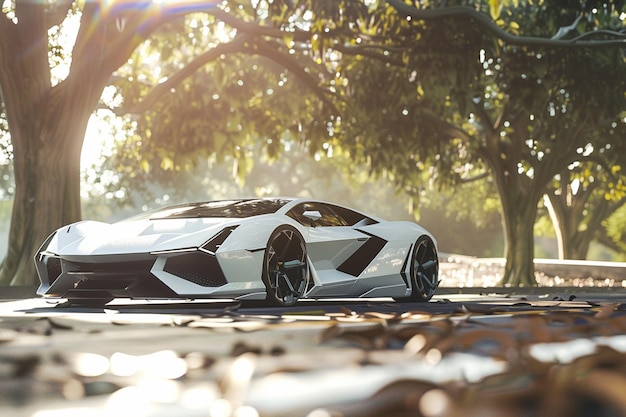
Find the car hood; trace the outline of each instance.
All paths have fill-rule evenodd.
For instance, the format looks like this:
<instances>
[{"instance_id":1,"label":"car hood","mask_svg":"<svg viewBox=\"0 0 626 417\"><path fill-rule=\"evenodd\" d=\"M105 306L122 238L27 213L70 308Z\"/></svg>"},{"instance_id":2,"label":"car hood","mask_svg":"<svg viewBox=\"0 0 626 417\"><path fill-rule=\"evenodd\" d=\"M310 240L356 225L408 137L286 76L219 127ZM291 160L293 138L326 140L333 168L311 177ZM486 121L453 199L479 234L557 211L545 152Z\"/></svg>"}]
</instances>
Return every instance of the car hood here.
<instances>
[{"instance_id":1,"label":"car hood","mask_svg":"<svg viewBox=\"0 0 626 417\"><path fill-rule=\"evenodd\" d=\"M127 221L111 224L93 221L84 221L67 226L58 230L43 250L65 256L132 254L163 251L199 247L225 227L239 223L230 218L202 218L200 219L170 219Z\"/></svg>"}]
</instances>

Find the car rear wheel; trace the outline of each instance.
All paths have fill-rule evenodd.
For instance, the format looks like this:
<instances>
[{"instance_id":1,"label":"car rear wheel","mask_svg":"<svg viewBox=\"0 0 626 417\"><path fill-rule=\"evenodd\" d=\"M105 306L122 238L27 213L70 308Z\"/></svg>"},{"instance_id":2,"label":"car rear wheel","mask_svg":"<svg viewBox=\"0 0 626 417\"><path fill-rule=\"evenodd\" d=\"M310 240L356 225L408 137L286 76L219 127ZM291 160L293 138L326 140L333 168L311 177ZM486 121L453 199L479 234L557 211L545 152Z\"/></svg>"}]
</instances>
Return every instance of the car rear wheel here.
<instances>
[{"instance_id":1,"label":"car rear wheel","mask_svg":"<svg viewBox=\"0 0 626 417\"><path fill-rule=\"evenodd\" d=\"M266 302L273 305L286 306L293 306L305 294L310 276L304 240L301 235L293 226L284 225L277 228L269 238L264 257L263 279L267 293Z\"/></svg>"},{"instance_id":2,"label":"car rear wheel","mask_svg":"<svg viewBox=\"0 0 626 417\"><path fill-rule=\"evenodd\" d=\"M438 273L439 267L437 251L434 242L427 236L421 236L416 242L412 253L410 274L412 287L411 297L407 298L411 301L417 301L424 302L430 300L434 294L439 284Z\"/></svg>"}]
</instances>

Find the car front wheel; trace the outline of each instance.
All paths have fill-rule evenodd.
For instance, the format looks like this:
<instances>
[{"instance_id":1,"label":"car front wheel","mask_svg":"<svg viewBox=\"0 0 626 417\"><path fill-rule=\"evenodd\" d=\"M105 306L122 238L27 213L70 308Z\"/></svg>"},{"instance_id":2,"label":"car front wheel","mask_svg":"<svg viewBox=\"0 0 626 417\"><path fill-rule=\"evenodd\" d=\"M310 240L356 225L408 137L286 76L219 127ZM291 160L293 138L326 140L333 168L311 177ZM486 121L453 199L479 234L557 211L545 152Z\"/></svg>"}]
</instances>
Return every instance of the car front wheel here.
<instances>
[{"instance_id":1,"label":"car front wheel","mask_svg":"<svg viewBox=\"0 0 626 417\"><path fill-rule=\"evenodd\" d=\"M263 270L263 279L267 293L266 302L271 305L292 306L305 294L310 276L304 240L299 232L293 226L283 225L274 230L269 239L265 252Z\"/></svg>"}]
</instances>

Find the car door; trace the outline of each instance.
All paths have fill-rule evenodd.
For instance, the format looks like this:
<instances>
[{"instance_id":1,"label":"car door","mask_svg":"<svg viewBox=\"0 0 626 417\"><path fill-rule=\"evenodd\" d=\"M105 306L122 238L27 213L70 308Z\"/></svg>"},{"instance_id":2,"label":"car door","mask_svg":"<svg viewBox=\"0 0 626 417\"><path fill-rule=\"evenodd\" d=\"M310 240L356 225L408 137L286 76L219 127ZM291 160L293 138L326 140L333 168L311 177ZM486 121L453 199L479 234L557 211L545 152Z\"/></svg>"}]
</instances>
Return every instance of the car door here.
<instances>
[{"instance_id":1,"label":"car door","mask_svg":"<svg viewBox=\"0 0 626 417\"><path fill-rule=\"evenodd\" d=\"M306 229L307 253L313 267L313 277L316 286L309 296L338 296L349 295L350 291L362 269L361 262L355 259L355 254L370 240L371 236L354 228L346 218L332 205L316 202L305 202L292 209L288 215L301 223Z\"/></svg>"}]
</instances>

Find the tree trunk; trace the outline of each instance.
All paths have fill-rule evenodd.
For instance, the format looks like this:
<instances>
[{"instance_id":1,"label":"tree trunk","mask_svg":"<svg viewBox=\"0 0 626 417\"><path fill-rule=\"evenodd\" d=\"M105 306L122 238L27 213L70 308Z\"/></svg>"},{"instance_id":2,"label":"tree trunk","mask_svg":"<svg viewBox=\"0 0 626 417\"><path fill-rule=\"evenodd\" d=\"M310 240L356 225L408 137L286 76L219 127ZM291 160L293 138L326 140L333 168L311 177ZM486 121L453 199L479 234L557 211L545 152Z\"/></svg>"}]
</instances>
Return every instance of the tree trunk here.
<instances>
[{"instance_id":1,"label":"tree trunk","mask_svg":"<svg viewBox=\"0 0 626 417\"><path fill-rule=\"evenodd\" d=\"M495 183L502 205L502 220L505 237L505 251L504 255L506 259L505 269L502 281L502 285L528 287L537 285L534 276L534 225L537 213L539 200L542 194L543 186L536 181L532 181L523 175L512 174L514 165L504 165L494 165L494 172L500 172L494 176Z\"/></svg>"},{"instance_id":2,"label":"tree trunk","mask_svg":"<svg viewBox=\"0 0 626 417\"><path fill-rule=\"evenodd\" d=\"M51 87L47 65L43 68L38 56L29 59L5 61L0 66L3 80L15 80L1 84L13 149L13 165L16 188L11 219L7 255L0 269L0 285L38 285L33 259L38 248L52 231L61 226L79 220L81 216L80 193L80 154L88 120L98 100L102 90L97 83L94 88L89 72L86 76L74 75L55 87Z\"/></svg>"},{"instance_id":3,"label":"tree trunk","mask_svg":"<svg viewBox=\"0 0 626 417\"><path fill-rule=\"evenodd\" d=\"M99 48L100 36L104 36L106 27L89 34L95 46L86 48L81 57L74 55L68 78L56 85L52 86L48 57L48 43L45 9L41 4L30 2L16 2L16 13L19 17L19 24L4 22L0 27L0 89L5 106L13 150L13 163L16 188L10 227L7 255L0 268L0 285L38 285L33 259L36 251L50 233L63 225L81 220L80 188L80 155L88 121L110 76Z\"/></svg>"},{"instance_id":4,"label":"tree trunk","mask_svg":"<svg viewBox=\"0 0 626 417\"><path fill-rule=\"evenodd\" d=\"M86 123L79 120L89 116L82 116L70 111L58 112L58 118L51 123L51 129L44 123L40 129L19 132L12 129L12 134L18 137L12 142L20 146L14 146L14 168L16 188L10 227L8 251L0 272L0 285L36 285L38 281L33 260L36 251L50 233L60 226L77 221L81 218L80 191L80 156Z\"/></svg>"},{"instance_id":5,"label":"tree trunk","mask_svg":"<svg viewBox=\"0 0 626 417\"><path fill-rule=\"evenodd\" d=\"M557 212L557 206L560 202L552 200L556 198L550 194L545 194L543 200L545 206L547 210L553 226L555 232L557 244L558 259L565 259L565 244L567 231L566 228L562 227L562 223L558 213Z\"/></svg>"},{"instance_id":6,"label":"tree trunk","mask_svg":"<svg viewBox=\"0 0 626 417\"><path fill-rule=\"evenodd\" d=\"M502 280L503 284L518 287L529 287L537 285L534 276L534 221L536 217L537 209L537 201L534 205L530 201L525 204L516 208L509 210L503 210L503 219L505 235L505 252L506 262L504 274Z\"/></svg>"},{"instance_id":7,"label":"tree trunk","mask_svg":"<svg viewBox=\"0 0 626 417\"><path fill-rule=\"evenodd\" d=\"M575 195L569 195L569 205L564 201L563 194L568 190L563 190L560 195L549 193L544 196L544 204L547 208L556 233L559 253L559 259L572 259L581 260L586 259L591 243L595 237L597 232L602 226L602 222L620 205L621 201L614 202L604 199L603 194L599 197L593 194L593 190L580 191ZM584 213L590 211L589 215ZM588 208L591 204L592 208Z\"/></svg>"}]
</instances>

